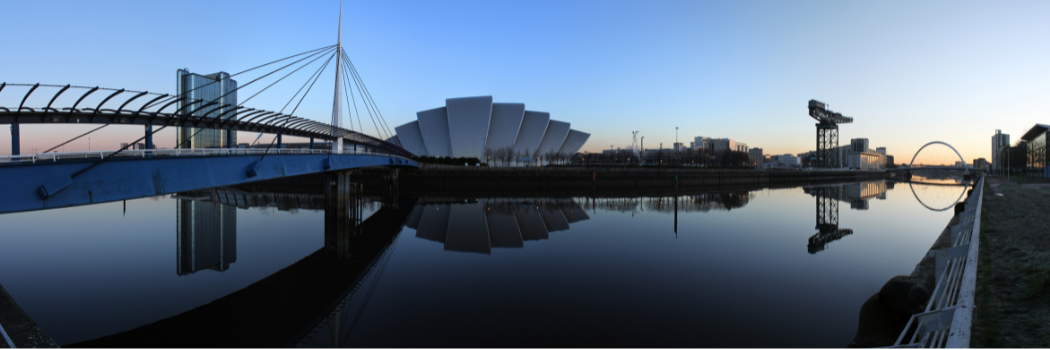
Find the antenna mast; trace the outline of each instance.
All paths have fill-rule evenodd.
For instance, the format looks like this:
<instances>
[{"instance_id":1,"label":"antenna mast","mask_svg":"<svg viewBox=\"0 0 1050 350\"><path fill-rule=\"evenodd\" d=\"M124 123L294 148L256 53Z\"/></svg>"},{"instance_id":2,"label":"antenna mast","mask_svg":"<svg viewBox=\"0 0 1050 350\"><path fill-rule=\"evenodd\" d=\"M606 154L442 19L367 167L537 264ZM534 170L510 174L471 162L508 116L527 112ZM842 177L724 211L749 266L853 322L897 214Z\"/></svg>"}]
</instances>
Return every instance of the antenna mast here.
<instances>
[{"instance_id":1,"label":"antenna mast","mask_svg":"<svg viewBox=\"0 0 1050 350\"><path fill-rule=\"evenodd\" d=\"M336 73L332 119L332 125L337 128L341 128L342 114L341 98L342 90L342 68L341 59L342 55L341 38L341 8L342 2L340 2L338 32L337 37L336 66L335 75ZM332 152L339 154L343 152L343 139L341 136L335 138ZM337 135L333 134L333 137Z\"/></svg>"}]
</instances>

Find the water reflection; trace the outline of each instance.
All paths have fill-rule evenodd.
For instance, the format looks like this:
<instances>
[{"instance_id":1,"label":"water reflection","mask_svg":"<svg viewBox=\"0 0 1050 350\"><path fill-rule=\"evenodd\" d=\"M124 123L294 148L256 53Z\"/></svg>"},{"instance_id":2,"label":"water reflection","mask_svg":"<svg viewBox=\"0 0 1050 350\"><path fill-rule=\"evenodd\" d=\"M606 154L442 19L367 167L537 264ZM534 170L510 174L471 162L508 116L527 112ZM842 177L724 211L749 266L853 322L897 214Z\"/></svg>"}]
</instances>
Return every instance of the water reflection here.
<instances>
[{"instance_id":1,"label":"water reflection","mask_svg":"<svg viewBox=\"0 0 1050 350\"><path fill-rule=\"evenodd\" d=\"M421 201L414 207L406 226L416 230L416 238L442 243L445 251L452 251L491 254L492 248L522 248L525 241L549 239L549 232L568 230L570 224L589 219L588 215L578 202L572 199L525 200L521 199L476 199L456 202L435 200Z\"/></svg>"},{"instance_id":2,"label":"water reflection","mask_svg":"<svg viewBox=\"0 0 1050 350\"><path fill-rule=\"evenodd\" d=\"M827 248L829 243L840 239L853 233L853 229L845 228L839 228L839 202L849 202L852 210L867 210L869 206L868 202L872 197L884 200L887 187L887 181L815 186L804 186L803 191L816 199L816 228L818 232L809 238L809 242L807 246L809 253L814 254Z\"/></svg>"},{"instance_id":3,"label":"water reflection","mask_svg":"<svg viewBox=\"0 0 1050 350\"><path fill-rule=\"evenodd\" d=\"M209 197L196 198L188 197L178 197L177 210L177 259L176 274L181 276L207 269L222 272L230 268L230 264L237 261L237 221L236 208L216 203Z\"/></svg>"}]
</instances>

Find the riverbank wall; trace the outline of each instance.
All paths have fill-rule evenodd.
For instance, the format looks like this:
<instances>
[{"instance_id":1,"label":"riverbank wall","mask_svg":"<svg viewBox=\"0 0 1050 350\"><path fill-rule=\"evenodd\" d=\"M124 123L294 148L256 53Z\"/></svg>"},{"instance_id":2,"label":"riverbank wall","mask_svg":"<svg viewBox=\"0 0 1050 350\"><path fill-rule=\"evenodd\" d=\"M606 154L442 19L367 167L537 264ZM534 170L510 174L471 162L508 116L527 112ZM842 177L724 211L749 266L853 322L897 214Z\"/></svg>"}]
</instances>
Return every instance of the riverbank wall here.
<instances>
[{"instance_id":1,"label":"riverbank wall","mask_svg":"<svg viewBox=\"0 0 1050 350\"><path fill-rule=\"evenodd\" d=\"M58 347L57 343L42 330L38 326L21 308L10 294L0 284L0 348L54 348Z\"/></svg>"}]
</instances>

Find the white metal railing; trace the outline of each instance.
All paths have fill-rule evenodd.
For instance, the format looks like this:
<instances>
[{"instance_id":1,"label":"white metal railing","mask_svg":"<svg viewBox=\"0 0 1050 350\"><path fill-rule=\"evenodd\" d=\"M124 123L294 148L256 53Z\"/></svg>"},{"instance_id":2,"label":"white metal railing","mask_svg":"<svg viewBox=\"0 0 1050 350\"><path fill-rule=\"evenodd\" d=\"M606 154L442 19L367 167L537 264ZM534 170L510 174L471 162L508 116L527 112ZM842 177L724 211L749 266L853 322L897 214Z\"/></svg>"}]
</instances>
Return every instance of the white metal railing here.
<instances>
[{"instance_id":1,"label":"white metal railing","mask_svg":"<svg viewBox=\"0 0 1050 350\"><path fill-rule=\"evenodd\" d=\"M950 228L952 247L935 252L935 270L936 284L925 311L911 317L893 347L936 348L969 348L974 303L976 275L979 249L980 219L982 207L984 177L982 176L975 186L972 194L967 200L963 211L958 215L958 223ZM910 332L911 336L905 343L905 338Z\"/></svg>"},{"instance_id":2,"label":"white metal railing","mask_svg":"<svg viewBox=\"0 0 1050 350\"><path fill-rule=\"evenodd\" d=\"M240 149L208 148L206 149L163 149L141 150L124 150L114 158L176 157L219 156L278 154L328 154L330 150L314 149L264 149L258 148ZM101 159L118 152L113 150L111 151L67 152L59 152L12 156L0 156L0 164L50 162L69 160L80 160ZM343 154L372 155L405 158L401 156L383 153L347 150Z\"/></svg>"},{"instance_id":3,"label":"white metal railing","mask_svg":"<svg viewBox=\"0 0 1050 350\"><path fill-rule=\"evenodd\" d=\"M1 347L5 347L14 349L16 347L14 343L3 328L1 324L0 327L0 337L2 337L2 339L3 343L0 343Z\"/></svg>"}]
</instances>

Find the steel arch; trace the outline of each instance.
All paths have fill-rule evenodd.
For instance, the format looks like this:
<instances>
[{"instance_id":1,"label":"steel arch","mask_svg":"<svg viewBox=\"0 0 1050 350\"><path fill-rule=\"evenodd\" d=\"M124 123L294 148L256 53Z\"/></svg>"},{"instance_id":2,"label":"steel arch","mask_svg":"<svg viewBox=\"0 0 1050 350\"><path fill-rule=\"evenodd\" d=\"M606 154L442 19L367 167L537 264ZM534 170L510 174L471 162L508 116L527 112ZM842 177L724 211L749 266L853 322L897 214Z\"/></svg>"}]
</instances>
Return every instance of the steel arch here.
<instances>
[{"instance_id":1,"label":"steel arch","mask_svg":"<svg viewBox=\"0 0 1050 350\"><path fill-rule=\"evenodd\" d=\"M916 153L909 164L910 169L913 165L914 161L918 154L926 147L933 144L941 144L946 146L953 150L957 155L964 165L965 161L961 155L954 147L947 143L940 141L932 141L922 146Z\"/></svg>"}]
</instances>

